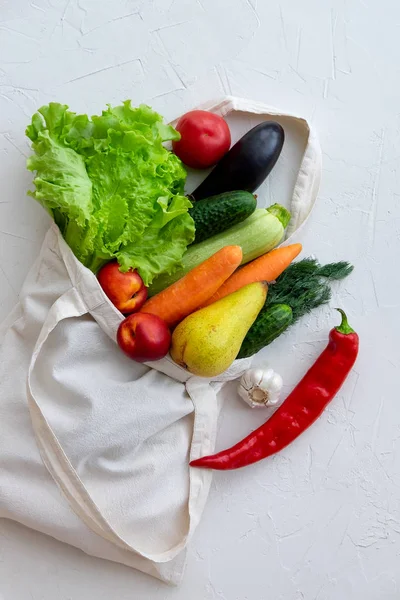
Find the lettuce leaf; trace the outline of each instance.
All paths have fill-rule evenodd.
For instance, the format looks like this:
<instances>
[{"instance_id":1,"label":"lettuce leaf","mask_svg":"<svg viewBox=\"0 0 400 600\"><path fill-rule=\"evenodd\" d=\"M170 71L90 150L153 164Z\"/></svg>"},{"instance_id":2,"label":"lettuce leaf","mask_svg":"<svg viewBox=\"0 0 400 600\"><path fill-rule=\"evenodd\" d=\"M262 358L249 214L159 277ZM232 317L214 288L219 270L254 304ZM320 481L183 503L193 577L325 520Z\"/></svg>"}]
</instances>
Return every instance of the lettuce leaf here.
<instances>
[{"instance_id":1,"label":"lettuce leaf","mask_svg":"<svg viewBox=\"0 0 400 600\"><path fill-rule=\"evenodd\" d=\"M179 134L148 106L132 108L129 100L120 106L107 108L100 116L75 115L66 105L52 103L43 107L34 115L26 133L32 142L33 155L28 159L27 168L35 172L35 191L31 193L53 217L68 244L81 262L95 273L106 261L116 258L124 271L133 268L137 269L145 284L149 285L156 276L162 273L172 273L177 267L187 247L194 239L194 223L188 212L192 204L184 194L186 173L181 161L162 144L166 141L179 139Z\"/></svg>"}]
</instances>

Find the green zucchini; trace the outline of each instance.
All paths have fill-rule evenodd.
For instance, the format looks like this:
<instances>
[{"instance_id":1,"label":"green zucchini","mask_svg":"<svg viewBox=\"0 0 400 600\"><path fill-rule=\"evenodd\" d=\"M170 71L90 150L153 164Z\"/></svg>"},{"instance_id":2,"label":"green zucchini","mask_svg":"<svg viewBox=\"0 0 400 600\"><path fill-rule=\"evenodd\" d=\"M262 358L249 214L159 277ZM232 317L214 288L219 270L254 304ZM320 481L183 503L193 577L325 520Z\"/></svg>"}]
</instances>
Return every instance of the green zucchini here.
<instances>
[{"instance_id":1,"label":"green zucchini","mask_svg":"<svg viewBox=\"0 0 400 600\"><path fill-rule=\"evenodd\" d=\"M269 306L261 311L243 341L237 358L244 358L252 356L264 347L268 345L288 328L292 322L293 318L291 307L285 304L276 304Z\"/></svg>"},{"instance_id":2,"label":"green zucchini","mask_svg":"<svg viewBox=\"0 0 400 600\"><path fill-rule=\"evenodd\" d=\"M290 213L282 206L275 204L266 209L256 209L252 215L240 223L221 233L199 243L189 246L181 261L181 267L172 274L163 274L156 278L148 289L148 295L153 296L180 279L195 267L206 260L222 248L229 245L240 245L243 253L243 259L241 264L245 264L271 250L281 241L286 227L290 219Z\"/></svg>"},{"instance_id":3,"label":"green zucchini","mask_svg":"<svg viewBox=\"0 0 400 600\"><path fill-rule=\"evenodd\" d=\"M243 221L255 211L257 203L256 198L250 192L244 191L233 191L224 193L201 200L194 203L193 207L189 209L189 213L193 219L195 224L195 237L194 244L201 242L215 235L223 232L235 225Z\"/></svg>"}]
</instances>

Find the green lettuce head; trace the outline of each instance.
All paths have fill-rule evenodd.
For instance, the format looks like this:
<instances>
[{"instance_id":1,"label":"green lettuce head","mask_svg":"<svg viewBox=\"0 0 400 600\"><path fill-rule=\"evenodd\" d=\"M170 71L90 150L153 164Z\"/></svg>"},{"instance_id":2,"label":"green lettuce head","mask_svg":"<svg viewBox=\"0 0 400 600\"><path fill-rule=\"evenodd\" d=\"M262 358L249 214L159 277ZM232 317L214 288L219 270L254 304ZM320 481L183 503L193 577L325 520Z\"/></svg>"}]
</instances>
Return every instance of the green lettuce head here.
<instances>
[{"instance_id":1,"label":"green lettuce head","mask_svg":"<svg viewBox=\"0 0 400 600\"><path fill-rule=\"evenodd\" d=\"M163 142L179 139L179 134L148 106L132 108L129 100L119 107L109 107L99 116L78 115L69 111L67 106L55 103L42 107L34 116L25 133L31 140L34 153L28 160L28 169L35 171L35 190L32 194L53 217L68 244L81 262L95 273L106 262L114 258L118 260L122 270L137 269L145 284L149 285L158 274L174 272L187 247L194 239L194 223L188 212L192 204L184 194L186 172L179 158L164 147Z\"/></svg>"}]
</instances>

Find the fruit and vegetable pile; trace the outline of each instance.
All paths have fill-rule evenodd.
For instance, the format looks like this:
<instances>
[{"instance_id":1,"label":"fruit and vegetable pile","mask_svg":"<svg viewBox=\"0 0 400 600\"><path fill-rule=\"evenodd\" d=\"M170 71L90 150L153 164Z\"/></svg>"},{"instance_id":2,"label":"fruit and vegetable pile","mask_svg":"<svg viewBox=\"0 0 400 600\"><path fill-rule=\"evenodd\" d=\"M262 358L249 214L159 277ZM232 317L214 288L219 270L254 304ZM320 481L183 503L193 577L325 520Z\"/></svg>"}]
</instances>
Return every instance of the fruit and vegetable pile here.
<instances>
[{"instance_id":1,"label":"fruit and vegetable pile","mask_svg":"<svg viewBox=\"0 0 400 600\"><path fill-rule=\"evenodd\" d=\"M145 105L134 109L128 100L118 107L109 107L98 116L77 115L56 102L40 108L26 130L34 150L27 167L35 172L33 197L50 213L75 256L98 277L99 284L114 306L126 317L118 328L117 341L122 351L135 361L146 362L162 359L168 352L176 363L194 375L213 378L225 371L236 358L250 357L272 342L308 312L330 300L330 282L347 277L353 268L345 262L320 265L316 259L306 258L293 262L303 249L298 243L278 248L291 217L289 210L278 204L259 209L254 193L275 166L284 145L284 130L278 122L266 121L253 128L231 147L230 127L222 117L205 111L192 111L180 118L175 128L165 124L161 116ZM192 462L193 466L221 469L237 468L261 459L284 447L315 420L343 382L357 355L358 340L343 314L343 324L332 332L327 349L288 398L265 425L230 450ZM261 394L263 405L279 393L281 379L270 370L269 374L257 371L242 381L242 389L256 401ZM185 193L186 166L197 169L214 168L193 192ZM172 142L172 150L168 149L164 142Z\"/></svg>"}]
</instances>

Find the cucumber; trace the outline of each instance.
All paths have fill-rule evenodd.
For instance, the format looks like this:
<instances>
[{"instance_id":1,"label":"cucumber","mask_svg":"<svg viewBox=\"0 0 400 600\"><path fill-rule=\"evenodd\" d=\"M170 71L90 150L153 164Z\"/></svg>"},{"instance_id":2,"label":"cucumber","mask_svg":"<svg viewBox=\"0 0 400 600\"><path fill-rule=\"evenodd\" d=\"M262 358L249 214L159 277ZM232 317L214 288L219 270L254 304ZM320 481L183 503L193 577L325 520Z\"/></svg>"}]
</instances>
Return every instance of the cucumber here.
<instances>
[{"instance_id":1,"label":"cucumber","mask_svg":"<svg viewBox=\"0 0 400 600\"><path fill-rule=\"evenodd\" d=\"M258 209L248 218L226 231L194 245L189 246L181 261L181 267L172 274L163 274L156 278L148 289L148 295L153 296L180 279L195 267L206 260L223 247L229 245L237 245L241 246L243 254L242 264L249 262L272 249L281 241L286 227L290 219L290 213L282 206L276 204L266 209Z\"/></svg>"},{"instance_id":2,"label":"cucumber","mask_svg":"<svg viewBox=\"0 0 400 600\"><path fill-rule=\"evenodd\" d=\"M285 304L274 304L261 311L243 341L237 358L244 358L249 357L255 354L264 347L268 345L288 328L292 322L293 318L291 307Z\"/></svg>"},{"instance_id":3,"label":"cucumber","mask_svg":"<svg viewBox=\"0 0 400 600\"><path fill-rule=\"evenodd\" d=\"M256 198L250 193L246 191L233 191L210 197L194 203L193 207L188 211L195 223L195 237L194 244L201 242L215 235L220 233L241 222L248 217L255 211L257 203Z\"/></svg>"}]
</instances>

